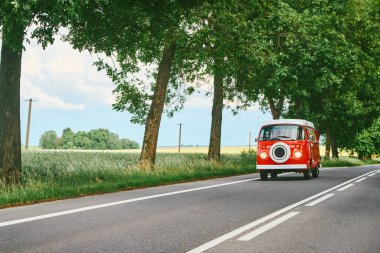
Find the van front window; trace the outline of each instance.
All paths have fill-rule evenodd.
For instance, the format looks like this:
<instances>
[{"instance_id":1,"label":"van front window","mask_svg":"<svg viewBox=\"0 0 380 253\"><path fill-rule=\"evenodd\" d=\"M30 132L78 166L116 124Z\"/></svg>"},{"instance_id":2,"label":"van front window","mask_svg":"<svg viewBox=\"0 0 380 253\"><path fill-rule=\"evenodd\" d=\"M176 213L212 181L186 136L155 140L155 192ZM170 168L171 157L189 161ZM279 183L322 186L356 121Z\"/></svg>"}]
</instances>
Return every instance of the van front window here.
<instances>
[{"instance_id":1,"label":"van front window","mask_svg":"<svg viewBox=\"0 0 380 253\"><path fill-rule=\"evenodd\" d=\"M302 127L300 126L288 125L273 125L271 126L267 126L263 127L260 133L259 141L260 140L303 140L304 138L304 132Z\"/></svg>"}]
</instances>

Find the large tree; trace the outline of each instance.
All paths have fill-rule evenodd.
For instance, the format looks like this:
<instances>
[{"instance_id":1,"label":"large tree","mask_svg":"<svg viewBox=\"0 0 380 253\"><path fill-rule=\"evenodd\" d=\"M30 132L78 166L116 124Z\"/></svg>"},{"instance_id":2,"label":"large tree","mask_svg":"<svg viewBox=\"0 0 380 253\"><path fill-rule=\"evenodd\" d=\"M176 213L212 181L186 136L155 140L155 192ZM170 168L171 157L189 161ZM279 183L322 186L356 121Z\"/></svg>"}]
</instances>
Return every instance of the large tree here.
<instances>
[{"instance_id":1,"label":"large tree","mask_svg":"<svg viewBox=\"0 0 380 253\"><path fill-rule=\"evenodd\" d=\"M150 1L144 2L131 0L127 1L117 0L92 3L87 7L78 9L78 18L71 23L68 39L76 48L105 55L106 57L100 59L96 64L99 69L105 69L117 86L115 90L117 98L116 102L113 106L115 110L132 112L132 122L145 124L145 130L140 162L142 168L153 168L155 161L157 143L161 119L165 104L169 105L174 98L172 91L178 89L180 85L178 78L174 78L172 69L176 62L182 60L176 57L177 51L181 56L181 51L185 48L183 44L187 35L185 23L188 12L197 2L163 0L159 1ZM170 115L182 105L167 108ZM107 57L114 59L113 63L107 62Z\"/></svg>"},{"instance_id":2,"label":"large tree","mask_svg":"<svg viewBox=\"0 0 380 253\"><path fill-rule=\"evenodd\" d=\"M182 66L182 74L190 79L195 76L197 80L212 80L213 92L208 93L213 95L213 101L211 117L210 138L208 153L208 160L216 162L220 162L221 136L223 108L228 107L235 113L244 104L244 98L238 91L236 87L238 76L241 70L242 61L242 49L250 46L251 42L244 37L250 19L255 19L260 8L260 4L255 1L222 1L205 2L192 12L192 32L189 43L189 51L191 55L186 57L187 62L191 63L190 68L188 65ZM238 99L238 105L235 103Z\"/></svg>"},{"instance_id":3,"label":"large tree","mask_svg":"<svg viewBox=\"0 0 380 253\"><path fill-rule=\"evenodd\" d=\"M36 39L44 47L53 42L53 37L60 25L65 23L73 2L68 0L55 1L29 0L17 1L5 0L0 2L0 23L2 26L2 41L0 67L0 181L7 183L16 183L20 182L22 169L21 162L20 116L20 87L21 63L23 47L23 43L27 34L27 28L31 28L31 37Z\"/></svg>"}]
</instances>

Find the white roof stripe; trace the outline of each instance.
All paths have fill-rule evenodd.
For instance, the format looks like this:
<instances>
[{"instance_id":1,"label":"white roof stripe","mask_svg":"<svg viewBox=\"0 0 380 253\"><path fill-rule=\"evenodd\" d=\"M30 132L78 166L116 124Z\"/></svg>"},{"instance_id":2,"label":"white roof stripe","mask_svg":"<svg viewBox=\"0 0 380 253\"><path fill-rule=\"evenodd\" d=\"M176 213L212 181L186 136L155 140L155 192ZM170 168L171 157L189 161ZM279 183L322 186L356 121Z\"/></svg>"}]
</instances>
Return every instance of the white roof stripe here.
<instances>
[{"instance_id":1,"label":"white roof stripe","mask_svg":"<svg viewBox=\"0 0 380 253\"><path fill-rule=\"evenodd\" d=\"M311 122L306 120L300 119L278 119L276 120L270 120L263 122L262 126L270 125L287 124L301 125L310 127L314 128L314 124Z\"/></svg>"}]
</instances>

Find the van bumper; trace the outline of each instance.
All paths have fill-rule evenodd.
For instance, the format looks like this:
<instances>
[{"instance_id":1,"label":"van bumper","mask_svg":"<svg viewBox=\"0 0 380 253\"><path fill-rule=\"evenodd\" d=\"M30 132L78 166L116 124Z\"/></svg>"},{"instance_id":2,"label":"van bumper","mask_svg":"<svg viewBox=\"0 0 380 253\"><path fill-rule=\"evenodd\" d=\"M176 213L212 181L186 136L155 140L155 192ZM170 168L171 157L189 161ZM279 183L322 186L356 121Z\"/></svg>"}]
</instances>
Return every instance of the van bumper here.
<instances>
[{"instance_id":1,"label":"van bumper","mask_svg":"<svg viewBox=\"0 0 380 253\"><path fill-rule=\"evenodd\" d=\"M256 165L256 168L259 170L293 170L297 169L300 170L304 170L308 169L307 165L305 164L288 164L282 165L284 164L280 164L276 165Z\"/></svg>"}]
</instances>

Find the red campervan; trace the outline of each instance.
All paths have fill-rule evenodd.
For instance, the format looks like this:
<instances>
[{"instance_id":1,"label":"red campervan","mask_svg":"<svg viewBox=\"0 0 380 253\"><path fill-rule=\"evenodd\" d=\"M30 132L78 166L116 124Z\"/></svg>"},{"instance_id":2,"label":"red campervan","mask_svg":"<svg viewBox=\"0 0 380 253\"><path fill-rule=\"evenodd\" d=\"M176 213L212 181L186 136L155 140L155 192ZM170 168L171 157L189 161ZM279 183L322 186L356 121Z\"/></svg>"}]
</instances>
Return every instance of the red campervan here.
<instances>
[{"instance_id":1,"label":"red campervan","mask_svg":"<svg viewBox=\"0 0 380 253\"><path fill-rule=\"evenodd\" d=\"M257 153L257 168L260 172L260 176L261 180L267 180L269 172L272 178L277 178L277 175L286 172L292 172L303 173L305 179L319 176L320 161L319 144L319 132L314 128L314 124L308 121L299 119L282 119L278 120L272 120L264 122L259 133Z\"/></svg>"}]
</instances>

